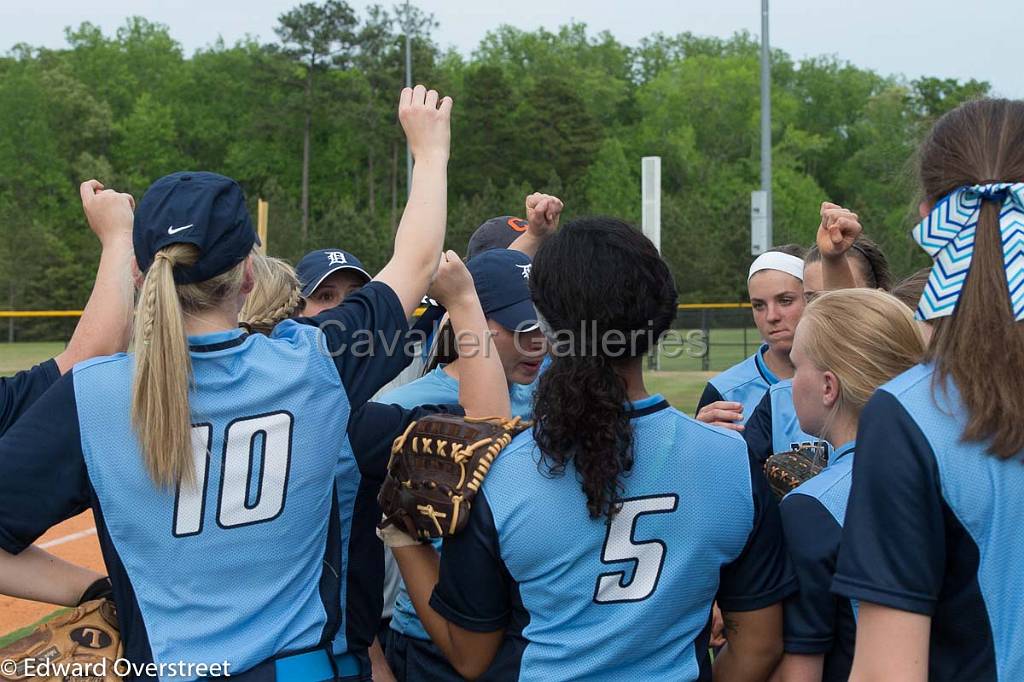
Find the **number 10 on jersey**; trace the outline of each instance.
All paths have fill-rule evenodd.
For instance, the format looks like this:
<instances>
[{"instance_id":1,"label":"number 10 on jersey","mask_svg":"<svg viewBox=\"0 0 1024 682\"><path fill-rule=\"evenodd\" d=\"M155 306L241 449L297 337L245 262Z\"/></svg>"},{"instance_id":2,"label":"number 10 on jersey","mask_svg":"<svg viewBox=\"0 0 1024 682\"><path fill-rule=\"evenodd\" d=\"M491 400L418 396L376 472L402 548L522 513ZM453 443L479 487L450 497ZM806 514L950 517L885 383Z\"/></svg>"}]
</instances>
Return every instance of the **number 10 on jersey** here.
<instances>
[{"instance_id":1,"label":"number 10 on jersey","mask_svg":"<svg viewBox=\"0 0 1024 682\"><path fill-rule=\"evenodd\" d=\"M218 526L225 529L269 521L277 517L284 509L290 459L293 416L286 411L233 420L226 428L221 463L220 485L216 492L216 517ZM175 501L173 533L177 538L200 534L203 529L209 479L213 425L198 424L192 426L192 444L194 461L195 485L188 488L179 484Z\"/></svg>"}]
</instances>

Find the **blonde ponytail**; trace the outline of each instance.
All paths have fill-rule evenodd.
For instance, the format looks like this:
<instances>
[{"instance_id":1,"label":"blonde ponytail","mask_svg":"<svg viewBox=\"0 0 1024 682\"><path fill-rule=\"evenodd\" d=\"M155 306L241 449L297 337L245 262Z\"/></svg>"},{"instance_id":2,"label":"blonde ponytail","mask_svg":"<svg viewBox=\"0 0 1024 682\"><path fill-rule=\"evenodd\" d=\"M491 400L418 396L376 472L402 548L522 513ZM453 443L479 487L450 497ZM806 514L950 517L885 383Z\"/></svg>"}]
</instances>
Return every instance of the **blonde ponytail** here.
<instances>
[{"instance_id":1,"label":"blonde ponytail","mask_svg":"<svg viewBox=\"0 0 1024 682\"><path fill-rule=\"evenodd\" d=\"M195 480L191 439L191 416L188 396L192 377L192 371L183 316L217 306L230 296L238 294L241 286L244 262L222 274L200 283L176 286L173 279L173 267L192 265L200 254L194 245L173 244L159 251L146 274L136 312L133 338L135 359L131 416L147 469L154 483L161 487L173 487L180 482L191 486Z\"/></svg>"},{"instance_id":2,"label":"blonde ponytail","mask_svg":"<svg viewBox=\"0 0 1024 682\"><path fill-rule=\"evenodd\" d=\"M254 281L254 287L248 296L239 316L240 323L254 332L269 335L276 324L295 315L301 302L300 285L294 269L290 264L283 260L254 253L252 258Z\"/></svg>"}]
</instances>

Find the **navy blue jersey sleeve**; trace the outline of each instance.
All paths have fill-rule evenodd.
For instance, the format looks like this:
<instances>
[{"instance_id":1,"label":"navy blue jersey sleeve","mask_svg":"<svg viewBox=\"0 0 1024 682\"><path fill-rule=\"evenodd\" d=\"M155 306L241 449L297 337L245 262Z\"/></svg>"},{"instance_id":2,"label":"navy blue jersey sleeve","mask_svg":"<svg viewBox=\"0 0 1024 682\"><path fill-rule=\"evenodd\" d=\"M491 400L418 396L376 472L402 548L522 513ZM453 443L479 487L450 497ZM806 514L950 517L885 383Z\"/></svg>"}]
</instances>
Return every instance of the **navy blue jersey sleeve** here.
<instances>
[{"instance_id":1,"label":"navy blue jersey sleeve","mask_svg":"<svg viewBox=\"0 0 1024 682\"><path fill-rule=\"evenodd\" d=\"M773 453L773 439L772 412L770 391L767 391L746 422L742 434L748 446L748 451L753 459L762 466Z\"/></svg>"},{"instance_id":2,"label":"navy blue jersey sleeve","mask_svg":"<svg viewBox=\"0 0 1024 682\"><path fill-rule=\"evenodd\" d=\"M441 413L460 415L466 414L464 410L459 404L445 405L424 405L411 409L405 409L398 405L369 402L352 412L348 425L348 436L362 476L382 482L385 476L392 445L395 439L402 434L410 423L428 415Z\"/></svg>"},{"instance_id":3,"label":"navy blue jersey sleeve","mask_svg":"<svg viewBox=\"0 0 1024 682\"><path fill-rule=\"evenodd\" d=\"M399 374L412 360L408 347L409 325L398 297L386 283L374 281L346 297L342 304L311 318L296 318L297 322L319 327L326 339L326 351L330 353L347 393L349 402L353 409L362 405L380 389Z\"/></svg>"},{"instance_id":4,"label":"navy blue jersey sleeve","mask_svg":"<svg viewBox=\"0 0 1024 682\"><path fill-rule=\"evenodd\" d=\"M80 442L79 427L72 377L70 372L59 380L34 403L0 440L0 549L13 554L21 552L52 526L85 510L91 499L90 486Z\"/></svg>"},{"instance_id":5,"label":"navy blue jersey sleeve","mask_svg":"<svg viewBox=\"0 0 1024 682\"><path fill-rule=\"evenodd\" d=\"M51 386L60 378L60 373L55 360L50 359L28 370L20 372L9 378L0 378L0 437L4 434L17 419Z\"/></svg>"},{"instance_id":6,"label":"navy blue jersey sleeve","mask_svg":"<svg viewBox=\"0 0 1024 682\"><path fill-rule=\"evenodd\" d=\"M482 490L474 500L469 522L460 534L445 539L441 554L439 582L431 597L430 606L447 620L464 629L476 632L493 632L506 628L511 621L513 604L511 595L514 582L500 557L499 541L492 514Z\"/></svg>"},{"instance_id":7,"label":"navy blue jersey sleeve","mask_svg":"<svg viewBox=\"0 0 1024 682\"><path fill-rule=\"evenodd\" d=\"M780 507L786 543L799 586L799 591L787 598L784 604L784 633L785 651L798 654L814 654L827 653L831 648L836 632L836 597L830 592L842 529L826 508L815 498L802 494L791 494L782 501Z\"/></svg>"},{"instance_id":8,"label":"navy blue jersey sleeve","mask_svg":"<svg viewBox=\"0 0 1024 682\"><path fill-rule=\"evenodd\" d=\"M782 526L777 502L771 493L759 465L751 460L750 471L754 514L753 525L745 547L736 559L722 568L717 600L722 611L750 611L764 608L781 601L797 589L796 580L788 561L784 543Z\"/></svg>"},{"instance_id":9,"label":"navy blue jersey sleeve","mask_svg":"<svg viewBox=\"0 0 1024 682\"><path fill-rule=\"evenodd\" d=\"M931 616L941 589L946 562L945 527L942 496L937 465L932 449L918 426L895 397L886 391L877 391L862 412L858 430L857 456L853 464L852 487L846 514L837 571L832 590L845 597Z\"/></svg>"},{"instance_id":10,"label":"navy blue jersey sleeve","mask_svg":"<svg viewBox=\"0 0 1024 682\"><path fill-rule=\"evenodd\" d=\"M699 412L705 406L715 402L724 401L724 399L718 390L709 382L708 382L700 398L696 409L695 414Z\"/></svg>"}]
</instances>

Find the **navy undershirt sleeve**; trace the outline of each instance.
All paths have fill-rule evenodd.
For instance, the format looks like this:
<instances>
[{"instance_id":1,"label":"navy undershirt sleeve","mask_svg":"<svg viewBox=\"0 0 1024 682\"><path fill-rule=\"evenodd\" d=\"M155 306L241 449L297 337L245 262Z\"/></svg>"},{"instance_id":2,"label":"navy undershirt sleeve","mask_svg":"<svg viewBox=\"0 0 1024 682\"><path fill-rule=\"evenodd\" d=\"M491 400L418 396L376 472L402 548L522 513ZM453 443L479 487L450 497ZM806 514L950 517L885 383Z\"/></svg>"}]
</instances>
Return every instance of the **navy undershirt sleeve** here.
<instances>
[{"instance_id":1,"label":"navy undershirt sleeve","mask_svg":"<svg viewBox=\"0 0 1024 682\"><path fill-rule=\"evenodd\" d=\"M780 506L787 547L799 584L799 591L786 599L784 606L784 634L785 650L790 653L805 654L827 653L831 649L836 633L837 599L831 592L842 528L820 501L808 495L796 493L787 496Z\"/></svg>"},{"instance_id":2,"label":"navy undershirt sleeve","mask_svg":"<svg viewBox=\"0 0 1024 682\"><path fill-rule=\"evenodd\" d=\"M346 297L343 303L312 318L305 317L295 318L296 322L320 327L326 340L325 352L329 353L338 371L352 408L357 408L367 401L381 388L397 376L413 360L409 350L409 324L397 295L386 283L373 281Z\"/></svg>"},{"instance_id":3,"label":"navy undershirt sleeve","mask_svg":"<svg viewBox=\"0 0 1024 682\"><path fill-rule=\"evenodd\" d=\"M0 439L0 549L13 554L20 553L51 527L85 510L90 505L90 485L82 452L72 373L67 373L46 391Z\"/></svg>"},{"instance_id":4,"label":"navy undershirt sleeve","mask_svg":"<svg viewBox=\"0 0 1024 682\"><path fill-rule=\"evenodd\" d=\"M513 606L511 597L513 580L500 557L499 541L493 517L484 494L481 490L474 500L468 524L462 532L445 539L441 553L439 581L430 599L430 606L447 620L464 629L476 632L493 632L506 628L510 622Z\"/></svg>"},{"instance_id":5,"label":"navy undershirt sleeve","mask_svg":"<svg viewBox=\"0 0 1024 682\"><path fill-rule=\"evenodd\" d=\"M722 568L720 584L717 599L722 611L750 611L764 608L781 601L796 590L796 580L788 561L785 549L782 526L778 506L758 465L751 460L750 469L754 516L751 531L746 545L737 559Z\"/></svg>"},{"instance_id":6,"label":"navy undershirt sleeve","mask_svg":"<svg viewBox=\"0 0 1024 682\"><path fill-rule=\"evenodd\" d=\"M27 370L19 372L12 377L0 378L0 436L51 386L60 378L60 373L55 360L50 359Z\"/></svg>"},{"instance_id":7,"label":"navy undershirt sleeve","mask_svg":"<svg viewBox=\"0 0 1024 682\"><path fill-rule=\"evenodd\" d=\"M947 559L943 500L936 460L930 445L914 420L892 394L881 389L870 399L861 416L857 440L857 455L853 465L852 487L846 514L836 577L832 589L843 596L910 612L932 615L942 587Z\"/></svg>"},{"instance_id":8,"label":"navy undershirt sleeve","mask_svg":"<svg viewBox=\"0 0 1024 682\"><path fill-rule=\"evenodd\" d=\"M385 476L392 446L395 439L402 434L411 422L432 414L444 413L445 414L464 415L464 410L459 404L443 405L424 405L411 409L405 409L398 405L368 402L352 412L348 425L348 432L350 443L362 476L382 482Z\"/></svg>"},{"instance_id":9,"label":"navy undershirt sleeve","mask_svg":"<svg viewBox=\"0 0 1024 682\"><path fill-rule=\"evenodd\" d=\"M746 422L742 435L748 446L748 451L753 459L762 466L773 453L773 434L771 396L769 390L763 397Z\"/></svg>"},{"instance_id":10,"label":"navy undershirt sleeve","mask_svg":"<svg viewBox=\"0 0 1024 682\"><path fill-rule=\"evenodd\" d=\"M701 396L694 414L699 413L702 408L714 402L724 401L724 399L718 390L708 381Z\"/></svg>"}]
</instances>

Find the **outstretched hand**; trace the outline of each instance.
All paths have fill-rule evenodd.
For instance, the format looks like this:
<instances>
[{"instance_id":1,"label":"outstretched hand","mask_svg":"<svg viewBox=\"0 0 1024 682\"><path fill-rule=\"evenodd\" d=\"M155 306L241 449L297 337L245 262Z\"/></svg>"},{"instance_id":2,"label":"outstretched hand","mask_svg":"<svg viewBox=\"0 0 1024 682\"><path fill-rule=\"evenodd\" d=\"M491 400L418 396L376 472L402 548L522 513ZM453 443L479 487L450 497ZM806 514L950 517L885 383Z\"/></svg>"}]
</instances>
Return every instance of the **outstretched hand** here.
<instances>
[{"instance_id":1,"label":"outstretched hand","mask_svg":"<svg viewBox=\"0 0 1024 682\"><path fill-rule=\"evenodd\" d=\"M126 237L130 238L133 228L135 201L130 194L117 192L111 189L105 189L103 184L92 178L80 184L80 193L84 212L90 227L103 245L107 245L110 241Z\"/></svg>"},{"instance_id":2,"label":"outstretched hand","mask_svg":"<svg viewBox=\"0 0 1024 682\"><path fill-rule=\"evenodd\" d=\"M541 239L551 235L557 229L561 213L564 205L560 199L554 196L541 193L534 193L527 196L525 204L528 224L528 231L534 236Z\"/></svg>"},{"instance_id":3,"label":"outstretched hand","mask_svg":"<svg viewBox=\"0 0 1024 682\"><path fill-rule=\"evenodd\" d=\"M416 161L430 159L447 161L450 150L450 117L453 103L451 97L440 98L436 90L428 90L422 85L418 85L414 88L405 88L401 91L399 106L399 119L404 130L413 156Z\"/></svg>"},{"instance_id":4,"label":"outstretched hand","mask_svg":"<svg viewBox=\"0 0 1024 682\"><path fill-rule=\"evenodd\" d=\"M821 222L816 235L816 243L823 258L830 259L837 259L846 253L863 231L857 214L838 205L827 202L823 202L820 209Z\"/></svg>"}]
</instances>

